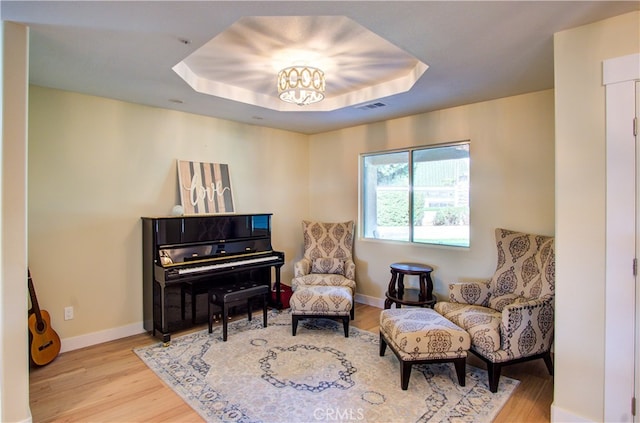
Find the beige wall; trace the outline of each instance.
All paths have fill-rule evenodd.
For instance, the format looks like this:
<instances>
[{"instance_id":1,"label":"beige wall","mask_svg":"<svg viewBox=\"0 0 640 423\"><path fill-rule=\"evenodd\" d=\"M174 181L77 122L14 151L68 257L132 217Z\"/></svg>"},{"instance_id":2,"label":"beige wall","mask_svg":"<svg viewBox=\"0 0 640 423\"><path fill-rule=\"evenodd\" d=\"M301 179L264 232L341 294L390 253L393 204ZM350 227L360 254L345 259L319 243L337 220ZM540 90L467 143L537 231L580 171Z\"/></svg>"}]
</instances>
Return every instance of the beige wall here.
<instances>
[{"instance_id":1,"label":"beige wall","mask_svg":"<svg viewBox=\"0 0 640 423\"><path fill-rule=\"evenodd\" d=\"M472 246L470 250L357 240L356 249L360 300L377 304L384 296L391 262L405 260L432 263L437 292L443 292L445 283L462 278L489 278L495 266L494 228L498 226L549 234L554 230L553 145L553 92L549 90L312 136L307 136L33 86L30 93L29 178L29 260L43 307L51 312L53 324L64 340L110 329L138 325L141 320L141 276L140 215L166 215L178 201L175 158L229 163L238 212L273 212L273 245L288 255L282 278L286 282L291 278L293 261L302 255L300 221L309 218L333 221L358 218L358 164L360 152L471 139ZM75 319L64 322L62 309L70 304L75 308Z\"/></svg>"},{"instance_id":2,"label":"beige wall","mask_svg":"<svg viewBox=\"0 0 640 423\"><path fill-rule=\"evenodd\" d=\"M90 96L32 86L29 101L29 263L42 307L51 313L53 326L64 340L87 334L132 325L141 329L142 313L141 216L167 215L178 202L176 159L225 163L229 164L237 212L272 212L275 231L272 241L275 248L285 252L288 263L301 242L300 219L308 213L307 170L308 166L307 137L303 135ZM63 321L64 306L74 306L75 319ZM292 265L283 267L283 280L291 279Z\"/></svg>"},{"instance_id":3,"label":"beige wall","mask_svg":"<svg viewBox=\"0 0 640 423\"><path fill-rule=\"evenodd\" d=\"M556 135L556 195L557 277L554 412L562 421L568 416L601 422L604 417L604 396L605 240L605 91L602 83L602 62L607 59L640 52L640 13L634 12L556 34L554 42L555 53Z\"/></svg>"},{"instance_id":4,"label":"beige wall","mask_svg":"<svg viewBox=\"0 0 640 423\"><path fill-rule=\"evenodd\" d=\"M413 261L427 263L435 268L433 275L436 293L444 294L448 283L464 278L490 278L496 265L494 229L498 227L554 235L554 121L553 90L539 92L485 102L311 136L309 146L310 217L332 221L358 218L358 162L361 153L463 140L470 140L471 167L470 186L471 216L471 249L421 245L385 241L357 239L355 247L357 266L358 291L364 302L371 302L383 298L389 281L389 264L398 261Z\"/></svg>"}]
</instances>

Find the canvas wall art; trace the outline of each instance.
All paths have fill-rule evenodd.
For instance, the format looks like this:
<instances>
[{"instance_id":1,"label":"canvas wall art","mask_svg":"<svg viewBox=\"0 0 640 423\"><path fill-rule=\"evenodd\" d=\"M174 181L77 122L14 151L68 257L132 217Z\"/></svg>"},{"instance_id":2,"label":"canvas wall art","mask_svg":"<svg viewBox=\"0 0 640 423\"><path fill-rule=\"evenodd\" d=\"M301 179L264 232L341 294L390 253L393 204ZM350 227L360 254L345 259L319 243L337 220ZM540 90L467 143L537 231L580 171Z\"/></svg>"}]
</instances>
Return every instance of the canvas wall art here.
<instances>
[{"instance_id":1,"label":"canvas wall art","mask_svg":"<svg viewBox=\"0 0 640 423\"><path fill-rule=\"evenodd\" d=\"M184 214L201 214L234 213L233 197L228 164L208 163L178 160L178 178L181 204L184 210Z\"/></svg>"}]
</instances>

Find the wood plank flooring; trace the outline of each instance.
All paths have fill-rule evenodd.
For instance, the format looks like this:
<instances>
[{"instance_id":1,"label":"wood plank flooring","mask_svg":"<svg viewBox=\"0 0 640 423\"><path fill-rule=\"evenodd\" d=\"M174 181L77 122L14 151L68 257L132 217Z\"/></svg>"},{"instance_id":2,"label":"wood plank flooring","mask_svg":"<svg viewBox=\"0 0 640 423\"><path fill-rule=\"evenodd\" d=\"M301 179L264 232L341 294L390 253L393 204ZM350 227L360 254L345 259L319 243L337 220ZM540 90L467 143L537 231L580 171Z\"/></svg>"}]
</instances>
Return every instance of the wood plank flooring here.
<instances>
[{"instance_id":1,"label":"wood plank flooring","mask_svg":"<svg viewBox=\"0 0 640 423\"><path fill-rule=\"evenodd\" d=\"M34 422L201 422L201 417L167 386L132 352L134 348L154 343L158 340L145 333L78 350L63 353L46 367L30 369L30 406ZM553 391L553 377L549 375L542 360L513 365L503 369L503 375L517 379L521 382L516 391L497 417L495 422L549 422ZM379 309L368 305L356 304L355 320L351 324L361 329L378 333ZM485 369L484 363L471 354L467 363ZM204 329L205 324L196 329Z\"/></svg>"}]
</instances>

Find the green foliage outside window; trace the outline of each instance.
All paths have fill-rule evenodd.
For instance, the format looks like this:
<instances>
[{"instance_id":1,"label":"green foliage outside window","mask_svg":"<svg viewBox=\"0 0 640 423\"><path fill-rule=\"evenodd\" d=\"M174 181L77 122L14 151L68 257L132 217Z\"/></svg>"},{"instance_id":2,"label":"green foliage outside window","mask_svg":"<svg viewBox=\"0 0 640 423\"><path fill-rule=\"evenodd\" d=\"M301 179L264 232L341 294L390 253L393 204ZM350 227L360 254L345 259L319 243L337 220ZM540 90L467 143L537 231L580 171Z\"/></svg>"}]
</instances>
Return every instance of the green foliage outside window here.
<instances>
[{"instance_id":1,"label":"green foliage outside window","mask_svg":"<svg viewBox=\"0 0 640 423\"><path fill-rule=\"evenodd\" d=\"M442 208L438 210L434 219L433 224L434 226L451 225L469 225L469 215L467 207L448 207L446 208Z\"/></svg>"},{"instance_id":2,"label":"green foliage outside window","mask_svg":"<svg viewBox=\"0 0 640 423\"><path fill-rule=\"evenodd\" d=\"M409 226L408 205L408 196L406 191L390 191L382 190L378 192L377 201L377 221L379 226L388 226L393 227ZM414 225L420 226L424 215L424 196L421 192L415 195L414 204Z\"/></svg>"}]
</instances>

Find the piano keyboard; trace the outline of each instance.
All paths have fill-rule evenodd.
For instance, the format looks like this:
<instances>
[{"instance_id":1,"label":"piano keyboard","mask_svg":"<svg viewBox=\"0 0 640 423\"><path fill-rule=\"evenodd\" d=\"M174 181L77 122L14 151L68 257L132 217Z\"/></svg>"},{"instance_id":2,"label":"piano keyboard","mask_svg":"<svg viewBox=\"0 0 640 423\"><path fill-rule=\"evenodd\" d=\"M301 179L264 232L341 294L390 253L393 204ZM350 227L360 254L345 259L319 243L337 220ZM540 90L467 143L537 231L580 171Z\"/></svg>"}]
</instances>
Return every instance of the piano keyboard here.
<instances>
[{"instance_id":1,"label":"piano keyboard","mask_svg":"<svg viewBox=\"0 0 640 423\"><path fill-rule=\"evenodd\" d=\"M266 257L261 257L257 258L219 263L187 268L179 269L177 274L182 275L213 270L234 267L252 264L273 261L281 259L279 256L268 256Z\"/></svg>"}]
</instances>

